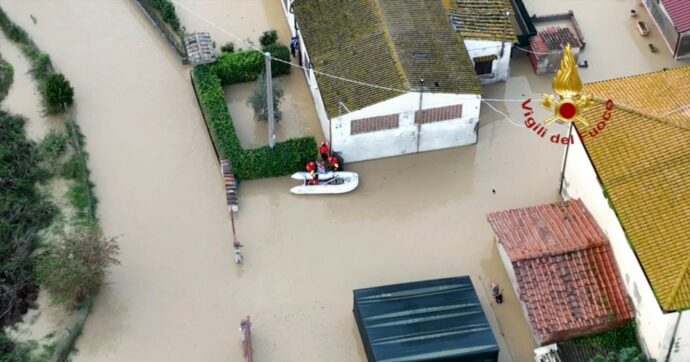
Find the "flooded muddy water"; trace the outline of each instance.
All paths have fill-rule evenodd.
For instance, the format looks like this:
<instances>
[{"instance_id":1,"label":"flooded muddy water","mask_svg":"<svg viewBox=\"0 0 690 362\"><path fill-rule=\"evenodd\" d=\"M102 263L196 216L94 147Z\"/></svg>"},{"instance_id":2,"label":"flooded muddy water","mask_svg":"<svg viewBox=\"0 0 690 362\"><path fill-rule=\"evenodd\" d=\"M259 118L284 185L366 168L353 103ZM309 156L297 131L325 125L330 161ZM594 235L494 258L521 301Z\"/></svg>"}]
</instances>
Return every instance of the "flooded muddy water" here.
<instances>
[{"instance_id":1,"label":"flooded muddy water","mask_svg":"<svg viewBox=\"0 0 690 362\"><path fill-rule=\"evenodd\" d=\"M534 342L496 250L493 235L485 217L487 212L557 201L563 146L549 143L523 128L521 102L492 103L515 122L515 126L487 107L482 107L478 144L472 146L347 165L361 176L361 186L352 194L330 197L293 196L287 191L295 182L287 177L243 182L240 191L240 212L237 217L238 239L244 244L245 264L238 268L232 261L232 236L218 167L189 82L189 73L131 1L0 1L0 5L45 49L74 85L77 120L88 138L89 163L99 199L99 216L107 234L120 235L122 267L112 268L78 344L77 361L240 361L241 352L238 325L241 318L251 315L256 361L366 361L352 313L352 289L408 281L470 274L502 350L500 361L531 361ZM591 66L580 74L587 81L657 70L674 63L666 53L647 54L625 19L588 10L594 1L527 1L530 12L547 13L573 8L589 43L583 54ZM233 1L186 1L182 3L241 37L255 39L265 29L276 28L284 41L289 38L278 1L241 0ZM485 98L537 99L550 89L551 77L535 77L526 58L513 59L510 81L486 88ZM239 130L245 146L262 145L265 133L240 106L252 85L240 85L227 88L233 118L255 123ZM290 75L303 86L286 85L300 117L312 106L301 73ZM232 38L178 8L179 15L189 31L209 30L219 45ZM295 128L289 116L284 126L285 136L320 132L314 118ZM493 279L505 287L505 304L493 306L485 286ZM627 16L626 1L608 1L596 6ZM619 51L606 48L616 40ZM33 26L28 15L33 14L39 21Z\"/></svg>"}]
</instances>

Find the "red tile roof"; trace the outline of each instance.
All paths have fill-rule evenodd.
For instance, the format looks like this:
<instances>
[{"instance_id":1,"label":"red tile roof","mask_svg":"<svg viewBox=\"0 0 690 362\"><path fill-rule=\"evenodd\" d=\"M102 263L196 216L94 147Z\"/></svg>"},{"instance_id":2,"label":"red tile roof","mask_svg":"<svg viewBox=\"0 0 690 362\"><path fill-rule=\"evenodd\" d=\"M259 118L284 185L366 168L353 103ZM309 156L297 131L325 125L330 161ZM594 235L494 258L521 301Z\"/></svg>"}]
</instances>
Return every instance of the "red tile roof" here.
<instances>
[{"instance_id":1,"label":"red tile roof","mask_svg":"<svg viewBox=\"0 0 690 362\"><path fill-rule=\"evenodd\" d=\"M690 1L686 0L664 0L662 3L669 15L678 32L682 33L690 30Z\"/></svg>"},{"instance_id":2,"label":"red tile roof","mask_svg":"<svg viewBox=\"0 0 690 362\"><path fill-rule=\"evenodd\" d=\"M488 215L488 219L508 257L516 276L518 293L528 315L535 338L542 345L606 331L626 323L633 317L633 311L623 286L610 245L581 201L577 200L492 213Z\"/></svg>"},{"instance_id":3,"label":"red tile roof","mask_svg":"<svg viewBox=\"0 0 690 362\"><path fill-rule=\"evenodd\" d=\"M513 261L551 255L558 255L566 252L583 249L591 245L608 245L608 241L588 212L580 200L576 202L565 202L543 205L492 213L488 215L488 219L500 240L509 242L503 245L509 258Z\"/></svg>"},{"instance_id":4,"label":"red tile roof","mask_svg":"<svg viewBox=\"0 0 690 362\"><path fill-rule=\"evenodd\" d=\"M529 40L533 51L540 53L548 53L552 51L557 51L562 50L568 42L574 48L579 48L583 46L580 41L571 29L552 26L545 29Z\"/></svg>"}]
</instances>

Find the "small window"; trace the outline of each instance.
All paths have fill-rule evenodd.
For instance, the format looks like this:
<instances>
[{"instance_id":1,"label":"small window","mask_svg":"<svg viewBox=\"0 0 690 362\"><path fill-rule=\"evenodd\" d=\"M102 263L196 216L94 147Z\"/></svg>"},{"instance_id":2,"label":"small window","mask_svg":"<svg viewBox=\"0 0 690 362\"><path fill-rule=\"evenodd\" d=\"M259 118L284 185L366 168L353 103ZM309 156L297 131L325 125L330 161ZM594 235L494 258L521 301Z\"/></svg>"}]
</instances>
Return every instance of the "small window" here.
<instances>
[{"instance_id":1,"label":"small window","mask_svg":"<svg viewBox=\"0 0 690 362\"><path fill-rule=\"evenodd\" d=\"M493 55L491 56L478 57L473 59L475 66L475 71L477 75L483 75L492 73L493 63L497 58L497 56Z\"/></svg>"},{"instance_id":2,"label":"small window","mask_svg":"<svg viewBox=\"0 0 690 362\"><path fill-rule=\"evenodd\" d=\"M427 60L431 58L431 54L427 52L414 52L412 56L414 60Z\"/></svg>"}]
</instances>

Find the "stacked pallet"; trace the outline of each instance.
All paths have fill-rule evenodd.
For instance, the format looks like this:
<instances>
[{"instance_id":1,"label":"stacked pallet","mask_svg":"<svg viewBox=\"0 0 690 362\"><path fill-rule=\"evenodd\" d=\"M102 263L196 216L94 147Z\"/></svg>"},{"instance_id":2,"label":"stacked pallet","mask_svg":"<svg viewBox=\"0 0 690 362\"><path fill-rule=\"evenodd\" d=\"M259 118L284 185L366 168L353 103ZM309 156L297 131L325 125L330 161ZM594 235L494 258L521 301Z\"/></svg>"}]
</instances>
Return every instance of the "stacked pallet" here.
<instances>
[{"instance_id":1,"label":"stacked pallet","mask_svg":"<svg viewBox=\"0 0 690 362\"><path fill-rule=\"evenodd\" d=\"M221 172L224 182L228 207L228 212L238 212L239 209L238 202L237 185L234 174L232 172L231 166L228 160L220 160Z\"/></svg>"}]
</instances>

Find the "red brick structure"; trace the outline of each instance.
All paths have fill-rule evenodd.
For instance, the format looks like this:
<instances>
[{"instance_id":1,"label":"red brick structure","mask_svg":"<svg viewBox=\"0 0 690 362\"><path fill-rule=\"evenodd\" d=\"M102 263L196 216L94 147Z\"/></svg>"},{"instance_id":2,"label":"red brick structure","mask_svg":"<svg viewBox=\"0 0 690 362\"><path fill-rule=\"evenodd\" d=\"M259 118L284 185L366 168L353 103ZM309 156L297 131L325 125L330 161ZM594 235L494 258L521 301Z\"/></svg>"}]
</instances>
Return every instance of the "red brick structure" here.
<instances>
[{"instance_id":1,"label":"red brick structure","mask_svg":"<svg viewBox=\"0 0 690 362\"><path fill-rule=\"evenodd\" d=\"M602 332L618 327L632 319L633 311L621 280L609 243L581 201L573 200L557 203L491 213L487 218L496 234L499 251L529 322L537 344L544 345Z\"/></svg>"},{"instance_id":2,"label":"red brick structure","mask_svg":"<svg viewBox=\"0 0 690 362\"><path fill-rule=\"evenodd\" d=\"M529 55L530 61L536 74L556 73L560 67L560 63L562 56L562 51L566 44L570 44L577 62L580 49L584 46L575 33L570 28L552 27L548 27L530 39L530 44L532 52Z\"/></svg>"}]
</instances>

